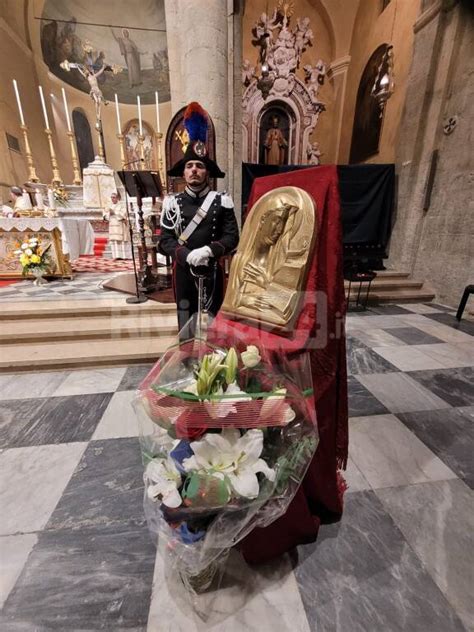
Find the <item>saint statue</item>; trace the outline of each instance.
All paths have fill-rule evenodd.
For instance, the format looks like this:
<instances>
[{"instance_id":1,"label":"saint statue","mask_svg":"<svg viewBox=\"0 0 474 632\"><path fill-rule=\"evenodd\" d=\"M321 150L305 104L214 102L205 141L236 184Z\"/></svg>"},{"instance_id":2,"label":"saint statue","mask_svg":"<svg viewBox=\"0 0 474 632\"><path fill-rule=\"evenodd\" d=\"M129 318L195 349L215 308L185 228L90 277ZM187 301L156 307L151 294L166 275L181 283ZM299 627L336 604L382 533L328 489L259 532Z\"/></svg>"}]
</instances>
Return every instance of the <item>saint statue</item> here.
<instances>
[{"instance_id":1,"label":"saint statue","mask_svg":"<svg viewBox=\"0 0 474 632\"><path fill-rule=\"evenodd\" d=\"M244 227L238 251L232 262L228 288L222 309L236 317L241 317L259 321L264 324L288 329L296 314L307 263L310 255L315 218L314 202L306 192L296 187L281 187L264 195L254 206Z\"/></svg>"},{"instance_id":2,"label":"saint statue","mask_svg":"<svg viewBox=\"0 0 474 632\"><path fill-rule=\"evenodd\" d=\"M289 145L288 144L279 126L279 117L275 115L272 118L272 127L268 129L264 142L265 152L265 164L272 165L284 165L285 148Z\"/></svg>"}]
</instances>

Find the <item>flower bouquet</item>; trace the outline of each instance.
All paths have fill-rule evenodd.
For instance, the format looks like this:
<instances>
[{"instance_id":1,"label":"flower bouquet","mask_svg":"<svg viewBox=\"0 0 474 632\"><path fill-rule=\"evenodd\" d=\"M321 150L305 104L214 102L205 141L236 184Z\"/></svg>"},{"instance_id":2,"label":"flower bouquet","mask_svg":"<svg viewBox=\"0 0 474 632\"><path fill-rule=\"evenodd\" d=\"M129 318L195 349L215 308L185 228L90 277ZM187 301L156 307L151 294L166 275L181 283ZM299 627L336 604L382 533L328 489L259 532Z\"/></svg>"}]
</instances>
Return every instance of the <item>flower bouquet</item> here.
<instances>
[{"instance_id":1,"label":"flower bouquet","mask_svg":"<svg viewBox=\"0 0 474 632\"><path fill-rule=\"evenodd\" d=\"M43 249L38 238L32 237L20 245L14 254L17 255L22 266L22 276L32 275L36 277L34 283L37 285L47 282L41 280L51 263L50 258L48 254L51 244Z\"/></svg>"},{"instance_id":2,"label":"flower bouquet","mask_svg":"<svg viewBox=\"0 0 474 632\"><path fill-rule=\"evenodd\" d=\"M253 345L240 352L234 347L223 349L194 339L169 349L141 385L134 403L140 423L140 439L145 472L145 512L151 532L165 539L168 559L192 595L207 589L222 570L229 550L255 527L268 525L285 512L299 485L316 450L318 439L310 371L308 354L302 353L290 363L287 357L275 355L263 358L259 349Z\"/></svg>"}]
</instances>

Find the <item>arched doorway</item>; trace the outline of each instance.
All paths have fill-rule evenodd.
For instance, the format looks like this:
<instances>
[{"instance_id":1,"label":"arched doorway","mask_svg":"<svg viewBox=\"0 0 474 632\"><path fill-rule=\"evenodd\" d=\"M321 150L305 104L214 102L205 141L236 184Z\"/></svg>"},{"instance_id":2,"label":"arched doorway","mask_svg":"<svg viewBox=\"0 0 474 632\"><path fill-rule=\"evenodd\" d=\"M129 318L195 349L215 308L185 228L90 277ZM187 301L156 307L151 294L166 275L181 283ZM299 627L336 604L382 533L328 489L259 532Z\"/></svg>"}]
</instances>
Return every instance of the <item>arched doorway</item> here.
<instances>
[{"instance_id":1,"label":"arched doorway","mask_svg":"<svg viewBox=\"0 0 474 632\"><path fill-rule=\"evenodd\" d=\"M89 165L94 159L94 151L91 132L90 125L86 116L82 110L75 108L72 113L73 125L81 171Z\"/></svg>"},{"instance_id":2,"label":"arched doorway","mask_svg":"<svg viewBox=\"0 0 474 632\"><path fill-rule=\"evenodd\" d=\"M366 65L362 74L358 90L354 119L349 163L359 163L378 153L383 119L380 108L376 100L371 94L382 61L389 45L384 43L374 51Z\"/></svg>"}]
</instances>

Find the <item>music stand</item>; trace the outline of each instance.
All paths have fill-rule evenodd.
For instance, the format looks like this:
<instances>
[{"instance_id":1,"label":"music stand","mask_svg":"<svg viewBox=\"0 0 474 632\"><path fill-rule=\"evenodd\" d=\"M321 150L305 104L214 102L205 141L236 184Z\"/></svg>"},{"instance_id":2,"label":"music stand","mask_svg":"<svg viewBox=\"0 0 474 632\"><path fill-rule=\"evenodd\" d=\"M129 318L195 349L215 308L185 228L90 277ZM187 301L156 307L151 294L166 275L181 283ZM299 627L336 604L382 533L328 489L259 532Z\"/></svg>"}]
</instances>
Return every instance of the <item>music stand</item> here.
<instances>
[{"instance_id":1,"label":"music stand","mask_svg":"<svg viewBox=\"0 0 474 632\"><path fill-rule=\"evenodd\" d=\"M133 255L136 279L137 291L137 297L133 299L133 302L145 302L147 296L140 296L140 290L146 294L156 290L156 281L152 273L151 265L149 265L147 251L142 204L142 198L147 197L153 197L157 198L161 197L163 191L158 171L119 171L118 175L130 197L135 197L137 202L138 220L142 253L139 279L137 276L135 265L135 259ZM132 255L133 253L133 239L132 241Z\"/></svg>"}]
</instances>

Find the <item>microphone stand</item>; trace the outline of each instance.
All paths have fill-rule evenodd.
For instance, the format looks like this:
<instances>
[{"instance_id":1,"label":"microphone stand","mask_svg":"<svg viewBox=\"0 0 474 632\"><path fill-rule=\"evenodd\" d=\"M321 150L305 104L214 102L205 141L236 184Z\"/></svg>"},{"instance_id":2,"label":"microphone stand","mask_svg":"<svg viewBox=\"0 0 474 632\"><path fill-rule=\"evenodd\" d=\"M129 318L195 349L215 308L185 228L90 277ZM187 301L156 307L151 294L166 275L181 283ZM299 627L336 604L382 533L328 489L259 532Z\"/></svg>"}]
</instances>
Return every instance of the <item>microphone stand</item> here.
<instances>
[{"instance_id":1,"label":"microphone stand","mask_svg":"<svg viewBox=\"0 0 474 632\"><path fill-rule=\"evenodd\" d=\"M136 262L134 246L133 239L133 227L132 223L130 219L130 215L128 203L126 205L129 228L132 258L133 262L135 280L136 290L136 296L127 297L126 302L128 304L136 304L143 303L148 301L148 297L142 292L140 292ZM130 206L133 212L133 204L134 203L130 202Z\"/></svg>"}]
</instances>

